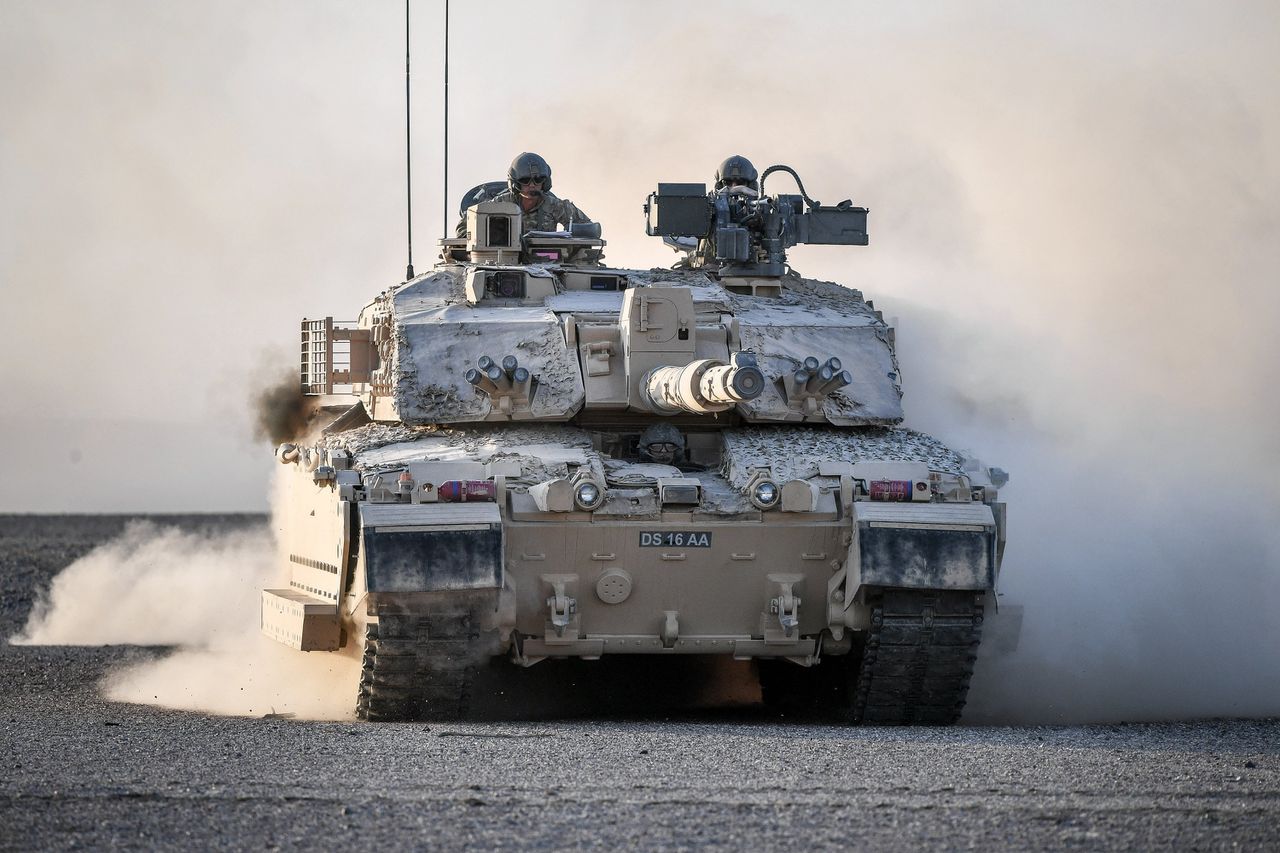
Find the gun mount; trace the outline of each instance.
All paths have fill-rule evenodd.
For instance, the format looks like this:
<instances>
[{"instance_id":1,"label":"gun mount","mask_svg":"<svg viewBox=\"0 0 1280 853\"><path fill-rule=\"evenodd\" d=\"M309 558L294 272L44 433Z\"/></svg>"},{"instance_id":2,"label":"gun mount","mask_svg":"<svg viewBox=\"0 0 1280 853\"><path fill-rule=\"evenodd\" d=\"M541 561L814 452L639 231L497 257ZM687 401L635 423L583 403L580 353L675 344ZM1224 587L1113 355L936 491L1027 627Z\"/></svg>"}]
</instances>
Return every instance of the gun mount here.
<instances>
[{"instance_id":1,"label":"gun mount","mask_svg":"<svg viewBox=\"0 0 1280 853\"><path fill-rule=\"evenodd\" d=\"M868 245L867 208L853 206L849 199L827 207L809 197L797 173L787 165L774 165L765 170L760 179L761 195L740 186L708 193L704 183L660 183L645 205L647 235L668 238L697 238L706 248L704 266L717 266L721 276L777 277L787 273L786 249L799 244L846 245ZM800 193L769 196L763 194L766 177L779 170L793 175Z\"/></svg>"}]
</instances>

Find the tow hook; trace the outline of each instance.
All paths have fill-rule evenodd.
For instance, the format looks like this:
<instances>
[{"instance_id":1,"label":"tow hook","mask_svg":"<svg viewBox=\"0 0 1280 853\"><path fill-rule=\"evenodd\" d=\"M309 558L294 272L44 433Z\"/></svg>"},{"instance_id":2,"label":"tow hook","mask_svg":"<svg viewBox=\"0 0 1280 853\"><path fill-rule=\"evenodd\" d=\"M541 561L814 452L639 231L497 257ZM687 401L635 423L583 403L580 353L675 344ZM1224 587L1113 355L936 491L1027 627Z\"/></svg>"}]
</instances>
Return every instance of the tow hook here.
<instances>
[{"instance_id":1,"label":"tow hook","mask_svg":"<svg viewBox=\"0 0 1280 853\"><path fill-rule=\"evenodd\" d=\"M798 609L802 600L794 595L791 583L780 583L781 594L770 600L770 612L776 615L786 637L790 638L799 622L798 615Z\"/></svg>"},{"instance_id":2,"label":"tow hook","mask_svg":"<svg viewBox=\"0 0 1280 853\"><path fill-rule=\"evenodd\" d=\"M562 636L565 629L571 621L577 609L576 599L568 596L565 591L565 583L556 581L553 585L553 595L547 599L547 605L550 610L550 620L558 636Z\"/></svg>"}]
</instances>

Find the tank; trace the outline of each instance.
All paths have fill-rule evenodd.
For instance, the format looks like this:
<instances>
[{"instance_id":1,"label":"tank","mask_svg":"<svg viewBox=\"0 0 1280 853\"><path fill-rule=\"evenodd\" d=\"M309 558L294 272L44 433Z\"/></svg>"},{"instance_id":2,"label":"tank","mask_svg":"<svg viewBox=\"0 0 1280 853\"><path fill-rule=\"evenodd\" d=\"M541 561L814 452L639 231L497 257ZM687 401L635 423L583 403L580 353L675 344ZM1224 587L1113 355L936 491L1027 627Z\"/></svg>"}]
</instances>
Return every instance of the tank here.
<instances>
[{"instance_id":1,"label":"tank","mask_svg":"<svg viewBox=\"0 0 1280 853\"><path fill-rule=\"evenodd\" d=\"M829 207L800 194L765 195L765 179L782 166L764 171L759 192L663 182L644 205L647 230L685 253L674 269L625 270L604 265L599 225L583 223L561 232L524 232L520 207L472 192L465 237L445 239L434 269L376 294L352 322L307 318L301 325L301 385L319 413L310 436L276 448L289 492L281 528L290 584L262 592L262 630L300 652L353 655L361 660L360 683L349 686L358 716L367 720L454 719L472 714L475 678L490 665L557 667L562 659L700 655L750 660L764 703L783 708L819 708L850 724L951 724L964 706L984 619L993 605L1005 540L1004 475L904 426L894 331L856 288L799 276L786 262L786 249L800 243L866 245L868 211L847 201Z\"/></svg>"}]
</instances>

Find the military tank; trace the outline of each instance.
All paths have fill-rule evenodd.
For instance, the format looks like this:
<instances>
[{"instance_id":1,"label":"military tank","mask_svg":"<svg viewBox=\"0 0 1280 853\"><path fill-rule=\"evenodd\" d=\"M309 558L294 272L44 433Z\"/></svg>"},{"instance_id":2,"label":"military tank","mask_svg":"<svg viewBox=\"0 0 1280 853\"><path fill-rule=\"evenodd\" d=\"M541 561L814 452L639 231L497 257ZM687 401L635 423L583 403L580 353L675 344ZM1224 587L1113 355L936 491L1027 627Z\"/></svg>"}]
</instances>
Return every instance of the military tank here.
<instances>
[{"instance_id":1,"label":"military tank","mask_svg":"<svg viewBox=\"0 0 1280 853\"><path fill-rule=\"evenodd\" d=\"M799 276L786 262L786 249L798 244L866 245L867 209L814 202L790 167L774 166L746 188L662 182L644 205L648 232L688 252L677 268L638 270L604 266L598 224L583 223L561 232L525 232L520 207L473 190L464 237L445 239L435 268L377 294L352 323L312 318L301 322L301 383L324 417L309 438L277 447L290 493L282 529L290 585L262 592L262 631L295 650L359 656L361 679L351 687L357 715L368 720L451 719L472 713L476 675L497 658L525 667L619 655L718 655L754 661L764 701L780 707L821 703L850 724L950 724L963 708L986 612L993 601L1005 540L1004 475L902 425L901 386L893 328L855 288ZM777 170L792 173L800 194L765 195L765 179Z\"/></svg>"}]
</instances>

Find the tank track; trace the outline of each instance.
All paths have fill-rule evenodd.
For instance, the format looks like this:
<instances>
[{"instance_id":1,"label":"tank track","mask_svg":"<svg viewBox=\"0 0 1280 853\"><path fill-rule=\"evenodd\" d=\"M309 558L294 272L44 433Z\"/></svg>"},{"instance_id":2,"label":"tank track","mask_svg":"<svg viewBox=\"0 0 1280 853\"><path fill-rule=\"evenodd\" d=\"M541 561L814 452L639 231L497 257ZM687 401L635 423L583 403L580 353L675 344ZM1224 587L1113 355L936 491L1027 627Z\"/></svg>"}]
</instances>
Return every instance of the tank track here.
<instances>
[{"instance_id":1,"label":"tank track","mask_svg":"<svg viewBox=\"0 0 1280 853\"><path fill-rule=\"evenodd\" d=\"M981 633L983 614L980 594L970 592L903 590L885 590L872 600L871 629L867 637L847 716L848 723L875 725L950 725L958 720L965 703Z\"/></svg>"},{"instance_id":2,"label":"tank track","mask_svg":"<svg viewBox=\"0 0 1280 853\"><path fill-rule=\"evenodd\" d=\"M380 614L377 623L367 624L357 704L357 717L371 721L452 720L468 716L473 683L483 656L479 652L482 633L477 613L469 610L408 614Z\"/></svg>"}]
</instances>

